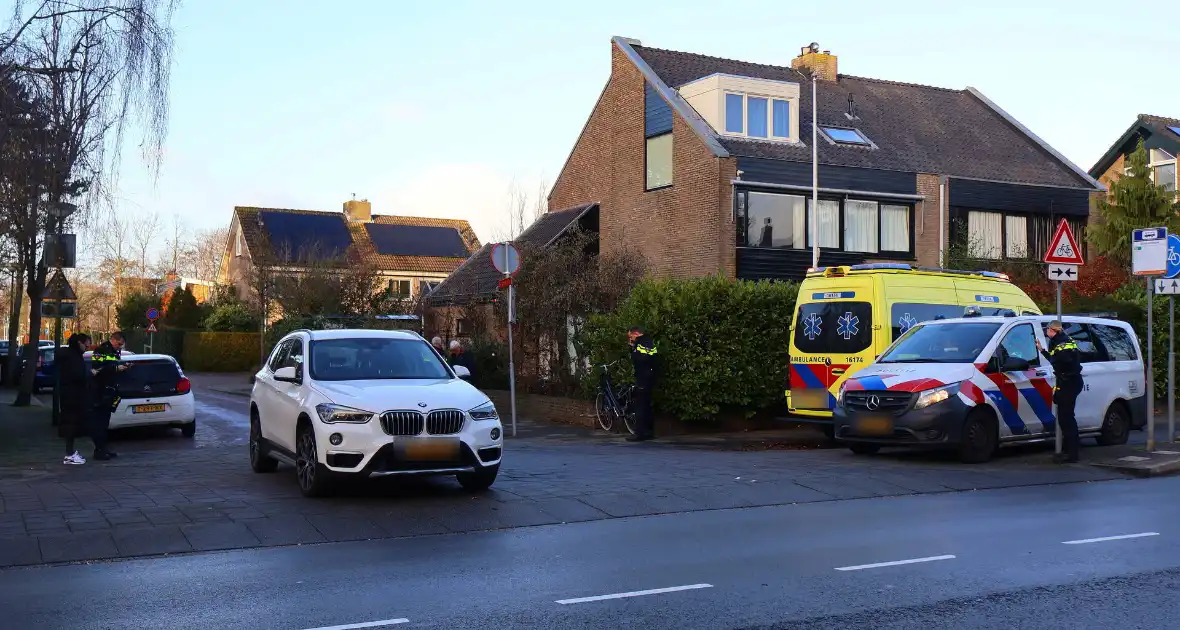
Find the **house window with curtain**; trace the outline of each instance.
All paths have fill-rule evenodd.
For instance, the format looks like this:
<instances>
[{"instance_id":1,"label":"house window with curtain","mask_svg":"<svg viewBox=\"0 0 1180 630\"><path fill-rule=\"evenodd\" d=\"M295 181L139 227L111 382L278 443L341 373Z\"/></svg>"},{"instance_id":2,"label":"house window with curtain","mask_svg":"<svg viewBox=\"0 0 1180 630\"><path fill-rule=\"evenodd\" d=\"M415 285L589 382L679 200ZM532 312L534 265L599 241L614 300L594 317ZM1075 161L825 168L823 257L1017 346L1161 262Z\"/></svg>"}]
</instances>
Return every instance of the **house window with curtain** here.
<instances>
[{"instance_id":1,"label":"house window with curtain","mask_svg":"<svg viewBox=\"0 0 1180 630\"><path fill-rule=\"evenodd\" d=\"M880 208L881 218L880 250L884 252L909 252L911 248L910 241L910 206L882 204Z\"/></svg>"},{"instance_id":2,"label":"house window with curtain","mask_svg":"<svg viewBox=\"0 0 1180 630\"><path fill-rule=\"evenodd\" d=\"M1151 149L1149 153L1149 168L1152 179L1156 184L1163 185L1168 191L1175 191L1177 188L1177 178L1176 157L1164 150L1160 149Z\"/></svg>"},{"instance_id":3,"label":"house window with curtain","mask_svg":"<svg viewBox=\"0 0 1180 630\"><path fill-rule=\"evenodd\" d=\"M967 218L967 245L969 256L982 259L1001 259L1003 251L1003 213L993 212L969 211Z\"/></svg>"},{"instance_id":4,"label":"house window with curtain","mask_svg":"<svg viewBox=\"0 0 1180 630\"><path fill-rule=\"evenodd\" d=\"M724 100L724 133L732 135L741 135L753 138L787 140L791 139L791 101L772 97L732 93L726 93Z\"/></svg>"},{"instance_id":5,"label":"house window with curtain","mask_svg":"<svg viewBox=\"0 0 1180 630\"><path fill-rule=\"evenodd\" d=\"M879 225L879 211L877 202L847 199L844 203L844 250L850 252L875 253L879 251L878 231Z\"/></svg>"},{"instance_id":6,"label":"house window with curtain","mask_svg":"<svg viewBox=\"0 0 1180 630\"><path fill-rule=\"evenodd\" d=\"M1029 258L1028 241L1028 221L1026 216L1008 215L1004 217L1005 257L1012 259L1022 259Z\"/></svg>"},{"instance_id":7,"label":"house window with curtain","mask_svg":"<svg viewBox=\"0 0 1180 630\"><path fill-rule=\"evenodd\" d=\"M816 223L816 233L818 237L820 248L840 248L840 202L836 200L825 200L821 199L818 203L818 212L814 215ZM807 235L807 247L813 246L812 231L809 227ZM808 216L811 217L811 200L807 199Z\"/></svg>"},{"instance_id":8,"label":"house window with curtain","mask_svg":"<svg viewBox=\"0 0 1180 630\"><path fill-rule=\"evenodd\" d=\"M749 192L745 219L746 225L746 245L753 247L784 247L802 249L804 245L804 235L806 223L804 197L800 196L757 192Z\"/></svg>"},{"instance_id":9,"label":"house window with curtain","mask_svg":"<svg viewBox=\"0 0 1180 630\"><path fill-rule=\"evenodd\" d=\"M645 190L652 190L673 185L673 133L666 133L646 139L646 152L645 156L646 168Z\"/></svg>"}]
</instances>

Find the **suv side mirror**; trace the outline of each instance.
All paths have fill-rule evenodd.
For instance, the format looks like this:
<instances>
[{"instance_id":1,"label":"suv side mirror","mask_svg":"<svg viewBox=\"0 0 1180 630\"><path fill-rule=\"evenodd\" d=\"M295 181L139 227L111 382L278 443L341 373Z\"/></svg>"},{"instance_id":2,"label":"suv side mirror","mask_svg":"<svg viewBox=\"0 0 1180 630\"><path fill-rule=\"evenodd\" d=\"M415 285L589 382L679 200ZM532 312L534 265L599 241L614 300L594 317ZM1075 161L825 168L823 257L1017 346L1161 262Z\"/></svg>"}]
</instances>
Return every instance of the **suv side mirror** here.
<instances>
[{"instance_id":1,"label":"suv side mirror","mask_svg":"<svg viewBox=\"0 0 1180 630\"><path fill-rule=\"evenodd\" d=\"M301 380L299 377L295 367L288 366L280 368L274 372L274 379L278 381L297 383Z\"/></svg>"},{"instance_id":2,"label":"suv side mirror","mask_svg":"<svg viewBox=\"0 0 1180 630\"><path fill-rule=\"evenodd\" d=\"M458 378L465 380L469 380L471 376L469 369L464 366L460 365L455 365L457 366L452 366L452 368Z\"/></svg>"}]
</instances>

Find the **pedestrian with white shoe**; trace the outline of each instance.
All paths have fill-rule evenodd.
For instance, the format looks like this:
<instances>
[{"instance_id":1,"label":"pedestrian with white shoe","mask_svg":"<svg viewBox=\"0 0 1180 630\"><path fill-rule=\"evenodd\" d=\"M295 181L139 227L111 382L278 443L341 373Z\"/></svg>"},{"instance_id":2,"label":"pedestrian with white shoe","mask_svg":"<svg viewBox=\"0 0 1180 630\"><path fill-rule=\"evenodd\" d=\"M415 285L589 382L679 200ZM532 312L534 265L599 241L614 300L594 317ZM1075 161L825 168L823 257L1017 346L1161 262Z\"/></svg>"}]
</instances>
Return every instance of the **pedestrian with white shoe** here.
<instances>
[{"instance_id":1,"label":"pedestrian with white shoe","mask_svg":"<svg viewBox=\"0 0 1180 630\"><path fill-rule=\"evenodd\" d=\"M85 362L84 355L90 343L90 336L76 332L69 339L66 346L55 350L54 364L59 373L60 403L60 412L58 428L59 436L65 440L65 454L63 465L84 465L86 461L78 452L75 445L76 438L87 435L86 429L91 408L90 374Z\"/></svg>"}]
</instances>

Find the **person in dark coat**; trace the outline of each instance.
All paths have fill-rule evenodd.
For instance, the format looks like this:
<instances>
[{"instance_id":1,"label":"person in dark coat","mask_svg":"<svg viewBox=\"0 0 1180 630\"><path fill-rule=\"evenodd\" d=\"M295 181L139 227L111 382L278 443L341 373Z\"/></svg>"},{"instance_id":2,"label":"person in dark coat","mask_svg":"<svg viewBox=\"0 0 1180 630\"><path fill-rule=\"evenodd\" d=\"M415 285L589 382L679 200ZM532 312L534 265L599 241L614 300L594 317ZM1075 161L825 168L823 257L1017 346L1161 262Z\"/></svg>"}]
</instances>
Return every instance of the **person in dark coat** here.
<instances>
[{"instance_id":1,"label":"person in dark coat","mask_svg":"<svg viewBox=\"0 0 1180 630\"><path fill-rule=\"evenodd\" d=\"M121 362L121 351L126 343L122 332L114 332L108 341L100 345L92 354L91 360L94 389L92 404L90 435L95 445L93 459L103 461L114 458L118 455L109 449L107 439L111 415L119 406L118 383L119 373L127 369L130 365Z\"/></svg>"},{"instance_id":2,"label":"person in dark coat","mask_svg":"<svg viewBox=\"0 0 1180 630\"><path fill-rule=\"evenodd\" d=\"M1062 431L1062 439L1063 453L1054 455L1054 460L1059 463L1074 463L1079 461L1079 432L1075 415L1076 400L1084 388L1080 350L1076 342L1069 337L1060 321L1054 320L1047 325L1046 334L1049 338L1049 348L1044 350L1037 340L1037 349L1051 362L1056 380L1053 395L1053 399L1057 406L1057 420L1058 430Z\"/></svg>"},{"instance_id":3,"label":"person in dark coat","mask_svg":"<svg viewBox=\"0 0 1180 630\"><path fill-rule=\"evenodd\" d=\"M635 435L628 437L628 441L639 442L654 439L654 421L652 403L652 397L658 374L657 356L658 352L655 344L642 327L634 326L628 332L628 337L631 348L631 356L635 377L635 385L632 401L636 420Z\"/></svg>"},{"instance_id":4,"label":"person in dark coat","mask_svg":"<svg viewBox=\"0 0 1180 630\"><path fill-rule=\"evenodd\" d=\"M87 435L87 421L91 410L90 375L85 363L84 354L89 346L90 338L86 334L76 333L69 338L66 346L57 348L54 354L54 364L58 374L57 388L60 401L60 411L58 428L59 436L65 440L65 454L62 464L71 465L84 465L86 461L75 448L75 439Z\"/></svg>"},{"instance_id":5,"label":"person in dark coat","mask_svg":"<svg viewBox=\"0 0 1180 630\"><path fill-rule=\"evenodd\" d=\"M457 340L452 340L449 345L450 351L450 355L449 362L452 367L458 366L462 366L466 368L470 374L474 375L474 361L472 355L464 349L461 343Z\"/></svg>"}]
</instances>

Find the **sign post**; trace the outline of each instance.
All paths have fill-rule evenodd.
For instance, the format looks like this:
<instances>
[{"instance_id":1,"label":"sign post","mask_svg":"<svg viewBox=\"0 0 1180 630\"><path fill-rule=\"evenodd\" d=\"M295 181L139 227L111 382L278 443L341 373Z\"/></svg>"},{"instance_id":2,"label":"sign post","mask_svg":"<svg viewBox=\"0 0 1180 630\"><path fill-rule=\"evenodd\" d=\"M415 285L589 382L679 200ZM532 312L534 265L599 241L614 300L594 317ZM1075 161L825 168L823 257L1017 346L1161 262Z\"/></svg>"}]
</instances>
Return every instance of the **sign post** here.
<instances>
[{"instance_id":1,"label":"sign post","mask_svg":"<svg viewBox=\"0 0 1180 630\"><path fill-rule=\"evenodd\" d=\"M1152 276L1166 275L1168 268L1168 233L1165 227L1135 229L1132 233L1132 261L1133 275L1146 277L1147 303L1147 366L1146 373L1147 451L1152 452L1155 448L1155 407L1153 345L1153 289Z\"/></svg>"},{"instance_id":2,"label":"sign post","mask_svg":"<svg viewBox=\"0 0 1180 630\"><path fill-rule=\"evenodd\" d=\"M43 317L49 315L55 320L54 337L54 353L59 348L62 342L63 299L72 312L76 295L64 274L61 268L57 268L47 281L42 294L41 312ZM55 370L51 417L53 426L58 426L60 418L60 370ZM47 305L46 300L53 301Z\"/></svg>"},{"instance_id":3,"label":"sign post","mask_svg":"<svg viewBox=\"0 0 1180 630\"><path fill-rule=\"evenodd\" d=\"M153 307L147 310L145 314L149 321L149 325L146 330L148 334L148 341L146 345L146 353L152 353L154 346L154 333L158 331L154 322L159 318L160 314L157 308Z\"/></svg>"},{"instance_id":4,"label":"sign post","mask_svg":"<svg viewBox=\"0 0 1180 630\"><path fill-rule=\"evenodd\" d=\"M1169 234L1167 240L1167 253L1165 278L1171 281L1164 283L1157 283L1157 287L1165 290L1156 292L1169 294L1169 343L1168 366L1168 401L1167 405L1169 442L1176 442L1175 423L1175 346L1174 342L1175 330L1175 294L1180 291L1180 281L1176 280L1180 273L1180 236L1173 234ZM1159 284L1166 284L1166 287L1160 287Z\"/></svg>"},{"instance_id":5,"label":"sign post","mask_svg":"<svg viewBox=\"0 0 1180 630\"><path fill-rule=\"evenodd\" d=\"M1058 226L1044 257L1043 261L1048 264L1048 277L1055 282L1056 296L1056 318L1058 322L1062 322L1062 282L1078 280L1078 267L1085 264L1080 249L1067 221L1063 218ZM1055 451L1059 456L1063 450L1063 436L1061 432L1057 414L1054 415Z\"/></svg>"},{"instance_id":6,"label":"sign post","mask_svg":"<svg viewBox=\"0 0 1180 630\"><path fill-rule=\"evenodd\" d=\"M495 244L491 251L493 265L497 271L505 276L498 284L507 286L508 294L508 340L511 420L513 437L517 437L515 382L513 335L513 328L516 322L515 303L515 289L511 278L520 268L520 256L518 251L510 242Z\"/></svg>"}]
</instances>

